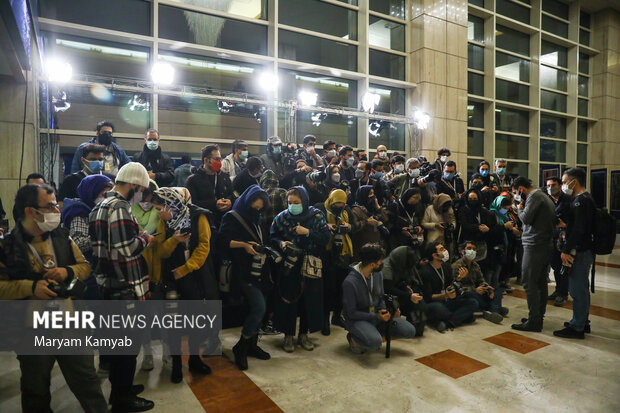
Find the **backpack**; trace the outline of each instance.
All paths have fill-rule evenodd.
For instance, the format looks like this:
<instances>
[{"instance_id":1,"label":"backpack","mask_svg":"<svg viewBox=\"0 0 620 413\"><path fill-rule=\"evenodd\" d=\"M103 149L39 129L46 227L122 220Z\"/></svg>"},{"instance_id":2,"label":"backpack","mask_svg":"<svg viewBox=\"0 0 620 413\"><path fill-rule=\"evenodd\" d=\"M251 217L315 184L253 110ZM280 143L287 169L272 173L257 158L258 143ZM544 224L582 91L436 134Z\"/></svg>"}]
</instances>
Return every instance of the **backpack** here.
<instances>
[{"instance_id":1,"label":"backpack","mask_svg":"<svg viewBox=\"0 0 620 413\"><path fill-rule=\"evenodd\" d=\"M613 251L616 239L616 221L614 217L612 217L606 209L596 208L595 209L592 226L593 244L593 252L597 255L609 255Z\"/></svg>"}]
</instances>

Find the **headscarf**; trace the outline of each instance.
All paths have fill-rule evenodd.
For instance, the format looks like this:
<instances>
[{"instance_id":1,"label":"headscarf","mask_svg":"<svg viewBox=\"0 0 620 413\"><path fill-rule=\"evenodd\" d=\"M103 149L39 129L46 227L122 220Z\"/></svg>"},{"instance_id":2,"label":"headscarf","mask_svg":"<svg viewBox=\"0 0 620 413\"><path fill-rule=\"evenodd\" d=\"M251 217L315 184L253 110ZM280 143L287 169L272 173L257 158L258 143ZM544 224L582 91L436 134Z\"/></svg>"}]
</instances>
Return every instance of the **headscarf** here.
<instances>
[{"instance_id":1,"label":"headscarf","mask_svg":"<svg viewBox=\"0 0 620 413\"><path fill-rule=\"evenodd\" d=\"M275 173L275 172L270 169L266 169L263 173L259 180L259 186L263 189L268 193L270 193L278 188L279 188L279 182Z\"/></svg>"},{"instance_id":2,"label":"headscarf","mask_svg":"<svg viewBox=\"0 0 620 413\"><path fill-rule=\"evenodd\" d=\"M413 205L408 204L409 199L415 195L421 194L420 188L415 187L414 188L410 188L404 191L401 196L399 201L402 207L409 216L413 216L419 204Z\"/></svg>"},{"instance_id":3,"label":"headscarf","mask_svg":"<svg viewBox=\"0 0 620 413\"><path fill-rule=\"evenodd\" d=\"M183 188L179 187L164 187L153 192L164 202L164 206L169 210L172 216L172 220L165 221L168 228L175 230L190 228L191 224L190 211L188 205L190 203Z\"/></svg>"},{"instance_id":4,"label":"headscarf","mask_svg":"<svg viewBox=\"0 0 620 413\"><path fill-rule=\"evenodd\" d=\"M346 207L347 195L343 190L338 189L331 192L324 204L326 211L326 219L328 224L339 225L343 223L349 223L349 218L347 210L343 210L341 214L337 217L332 211L333 203L343 202ZM353 255L353 248L351 239L349 234L343 234L343 246L341 255ZM327 250L331 250L333 243L333 236L327 246Z\"/></svg>"},{"instance_id":5,"label":"headscarf","mask_svg":"<svg viewBox=\"0 0 620 413\"><path fill-rule=\"evenodd\" d=\"M233 205L232 210L236 212L240 215L247 221L257 225L261 223L261 213L254 214L251 205L258 197L262 199L264 203L264 208L269 208L269 198L267 192L261 188L256 183L248 187L235 201Z\"/></svg>"},{"instance_id":6,"label":"headscarf","mask_svg":"<svg viewBox=\"0 0 620 413\"><path fill-rule=\"evenodd\" d=\"M479 211L482 206L482 196L480 191L476 189L469 189L462 195L462 199L464 200L466 206L472 211L476 213L480 212ZM470 204L469 195L471 193L477 194L478 204L475 208Z\"/></svg>"},{"instance_id":7,"label":"headscarf","mask_svg":"<svg viewBox=\"0 0 620 413\"><path fill-rule=\"evenodd\" d=\"M508 214L503 215L500 213L501 205L502 201L508 198L503 196L497 196L493 201L490 207L490 211L493 212L497 219L499 224L503 226L505 223L510 221ZM503 241L506 247L508 244L508 239L505 231L502 233L503 237Z\"/></svg>"},{"instance_id":8,"label":"headscarf","mask_svg":"<svg viewBox=\"0 0 620 413\"><path fill-rule=\"evenodd\" d=\"M94 202L98 195L108 186L111 181L109 177L99 174L93 174L95 175L90 175L83 178L80 183L77 187L77 194L80 199L87 205L91 208L95 207L94 206Z\"/></svg>"},{"instance_id":9,"label":"headscarf","mask_svg":"<svg viewBox=\"0 0 620 413\"><path fill-rule=\"evenodd\" d=\"M364 207L370 211L373 208L370 208L368 204L369 202L369 192L375 188L371 185L364 185L359 187L356 194L355 205L363 206Z\"/></svg>"},{"instance_id":10,"label":"headscarf","mask_svg":"<svg viewBox=\"0 0 620 413\"><path fill-rule=\"evenodd\" d=\"M302 186L295 186L291 188L297 190L300 195L303 209L301 214L295 215L292 214L287 210L285 215L286 219L293 222L298 223L304 222L316 215L320 211L314 207L309 205L309 196L306 189Z\"/></svg>"}]
</instances>

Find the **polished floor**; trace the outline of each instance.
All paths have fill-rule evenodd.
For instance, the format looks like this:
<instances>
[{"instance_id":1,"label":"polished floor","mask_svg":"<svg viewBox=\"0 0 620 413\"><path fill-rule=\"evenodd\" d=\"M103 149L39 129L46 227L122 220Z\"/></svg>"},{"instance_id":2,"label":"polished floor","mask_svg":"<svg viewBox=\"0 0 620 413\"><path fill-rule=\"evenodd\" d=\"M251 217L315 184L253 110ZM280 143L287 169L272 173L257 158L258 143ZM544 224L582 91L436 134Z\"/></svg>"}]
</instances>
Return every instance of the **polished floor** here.
<instances>
[{"instance_id":1,"label":"polished floor","mask_svg":"<svg viewBox=\"0 0 620 413\"><path fill-rule=\"evenodd\" d=\"M154 371L137 373L136 382L147 385L143 396L155 400L156 406L153 412L384 412L469 412L490 411L515 412L620 412L620 262L620 248L616 247L613 256L597 257L596 293L592 295L591 321L593 331L583 340L567 340L554 337L552 332L571 316L571 302L562 308L548 306L544 329L541 333L514 332L509 325L526 315L527 309L523 291L518 288L504 299L504 305L510 308L510 315L499 326L480 319L473 324L442 334L427 328L422 338L392 341L392 357L386 360L382 350L359 356L349 352L344 331L336 326L329 337L313 333L314 351L308 353L299 347L290 355L279 348L281 336L262 337L261 344L273 356L269 362L250 359L250 370L241 373L230 361L231 349L238 337L239 329L227 330L222 333L224 356L204 359L214 370L209 377L192 377L189 373L181 384L173 385L168 381L169 371L156 356ZM14 356L0 355L0 412L19 412L19 368ZM52 407L55 413L69 413L81 411L58 369L54 367L52 383ZM109 392L109 383L102 381L104 393Z\"/></svg>"}]
</instances>

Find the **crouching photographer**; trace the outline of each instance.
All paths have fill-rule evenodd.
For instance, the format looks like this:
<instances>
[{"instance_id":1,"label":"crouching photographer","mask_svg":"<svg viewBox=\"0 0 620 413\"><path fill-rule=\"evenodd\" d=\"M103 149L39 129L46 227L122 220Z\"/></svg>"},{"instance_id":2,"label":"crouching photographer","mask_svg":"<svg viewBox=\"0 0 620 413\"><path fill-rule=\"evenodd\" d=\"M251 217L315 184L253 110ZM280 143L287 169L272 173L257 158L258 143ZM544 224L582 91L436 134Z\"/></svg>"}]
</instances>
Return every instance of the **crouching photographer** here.
<instances>
[{"instance_id":1,"label":"crouching photographer","mask_svg":"<svg viewBox=\"0 0 620 413\"><path fill-rule=\"evenodd\" d=\"M69 235L68 230L59 227L60 213L52 187L44 184L29 184L20 188L16 195L14 207L16 226L1 242L0 255L0 294L2 299L21 299L26 298L49 299L59 299L83 294L85 286L81 281L89 277L91 267ZM108 412L107 404L102 392L95 369L92 355L19 355L21 374L21 394L22 411L26 413L51 412L50 404L51 396L49 387L52 367L57 361L69 387L78 400L83 410L87 412Z\"/></svg>"},{"instance_id":2,"label":"crouching photographer","mask_svg":"<svg viewBox=\"0 0 620 413\"><path fill-rule=\"evenodd\" d=\"M360 251L361 261L352 267L343 284L343 312L345 319L345 328L349 331L347 338L351 351L357 354L378 349L382 346L382 334L386 333L389 321L392 337L413 338L416 333L415 327L400 316L400 309L394 309L394 315L388 311L384 297L382 268L385 252L379 244L365 244Z\"/></svg>"}]
</instances>

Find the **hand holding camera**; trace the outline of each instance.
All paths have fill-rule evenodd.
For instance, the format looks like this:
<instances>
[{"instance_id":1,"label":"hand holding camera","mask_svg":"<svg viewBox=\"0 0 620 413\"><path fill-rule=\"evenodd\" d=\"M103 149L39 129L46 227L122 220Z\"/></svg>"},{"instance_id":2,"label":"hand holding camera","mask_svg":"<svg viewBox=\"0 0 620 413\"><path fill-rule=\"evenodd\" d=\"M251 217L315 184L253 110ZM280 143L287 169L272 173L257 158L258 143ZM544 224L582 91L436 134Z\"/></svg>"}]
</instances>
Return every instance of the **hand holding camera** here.
<instances>
[{"instance_id":1,"label":"hand holding camera","mask_svg":"<svg viewBox=\"0 0 620 413\"><path fill-rule=\"evenodd\" d=\"M386 322L390 320L391 315L390 314L387 309L383 309L379 311L378 316L379 320Z\"/></svg>"},{"instance_id":2,"label":"hand holding camera","mask_svg":"<svg viewBox=\"0 0 620 413\"><path fill-rule=\"evenodd\" d=\"M445 293L446 298L451 299L457 298L456 297L456 291L454 287L454 286L451 285L446 288Z\"/></svg>"},{"instance_id":3,"label":"hand holding camera","mask_svg":"<svg viewBox=\"0 0 620 413\"><path fill-rule=\"evenodd\" d=\"M173 235L176 240L180 243L187 241L191 235L190 232L182 232L182 230L177 230Z\"/></svg>"},{"instance_id":4,"label":"hand holding camera","mask_svg":"<svg viewBox=\"0 0 620 413\"><path fill-rule=\"evenodd\" d=\"M67 270L65 268L59 267L56 267L52 268L47 268L44 274L44 277L49 280L53 280L57 282L62 282L67 278L68 274Z\"/></svg>"},{"instance_id":5,"label":"hand holding camera","mask_svg":"<svg viewBox=\"0 0 620 413\"><path fill-rule=\"evenodd\" d=\"M259 245L255 242L251 241L247 242L246 242L243 248L248 254L254 256L254 255L258 255L258 253L254 248L254 246L258 246Z\"/></svg>"},{"instance_id":6,"label":"hand holding camera","mask_svg":"<svg viewBox=\"0 0 620 413\"><path fill-rule=\"evenodd\" d=\"M38 280L35 285L34 292L33 291L34 296L38 299L44 300L48 300L58 295L47 287L51 284L58 284L53 280Z\"/></svg>"}]
</instances>

